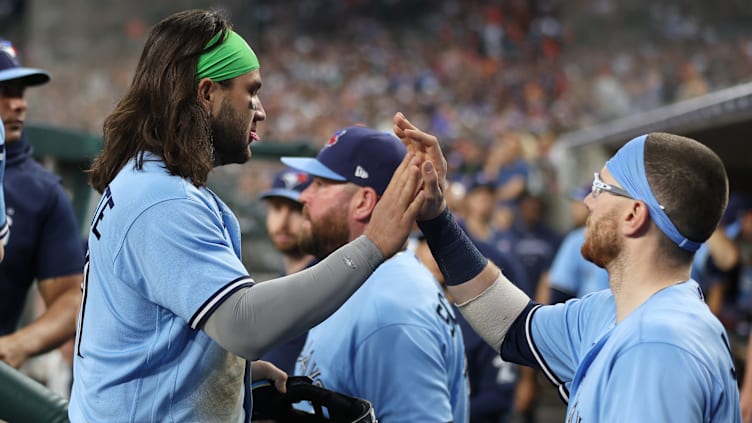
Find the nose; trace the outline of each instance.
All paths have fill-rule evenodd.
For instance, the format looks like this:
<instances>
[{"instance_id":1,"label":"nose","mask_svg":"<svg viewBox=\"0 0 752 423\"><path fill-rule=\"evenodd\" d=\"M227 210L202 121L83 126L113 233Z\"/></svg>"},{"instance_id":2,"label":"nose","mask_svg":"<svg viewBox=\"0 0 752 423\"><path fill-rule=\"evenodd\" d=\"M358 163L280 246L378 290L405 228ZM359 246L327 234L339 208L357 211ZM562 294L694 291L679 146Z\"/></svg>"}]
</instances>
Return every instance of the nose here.
<instances>
[{"instance_id":1,"label":"nose","mask_svg":"<svg viewBox=\"0 0 752 423\"><path fill-rule=\"evenodd\" d=\"M15 111L25 111L27 107L27 102L23 97L17 96L7 97L6 100L8 103L8 109Z\"/></svg>"},{"instance_id":2,"label":"nose","mask_svg":"<svg viewBox=\"0 0 752 423\"><path fill-rule=\"evenodd\" d=\"M312 189L312 185L310 185L304 189L300 194L299 198L299 202L305 205L309 202L310 197Z\"/></svg>"},{"instance_id":3,"label":"nose","mask_svg":"<svg viewBox=\"0 0 752 423\"><path fill-rule=\"evenodd\" d=\"M583 202L588 210L588 212L591 212L592 210L592 204L594 200L593 194L592 191L584 198Z\"/></svg>"},{"instance_id":4,"label":"nose","mask_svg":"<svg viewBox=\"0 0 752 423\"><path fill-rule=\"evenodd\" d=\"M266 119L266 115L265 110L261 101L258 97L253 103L254 117L254 121L263 121Z\"/></svg>"}]
</instances>

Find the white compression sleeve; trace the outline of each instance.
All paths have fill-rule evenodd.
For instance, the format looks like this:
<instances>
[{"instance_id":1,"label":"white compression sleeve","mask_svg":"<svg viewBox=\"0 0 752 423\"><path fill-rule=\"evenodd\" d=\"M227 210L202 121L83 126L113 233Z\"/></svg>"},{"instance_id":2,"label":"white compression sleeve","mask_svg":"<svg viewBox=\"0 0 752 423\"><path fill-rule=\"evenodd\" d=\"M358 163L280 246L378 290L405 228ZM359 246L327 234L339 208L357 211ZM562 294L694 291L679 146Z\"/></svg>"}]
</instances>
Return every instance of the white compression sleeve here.
<instances>
[{"instance_id":1,"label":"white compression sleeve","mask_svg":"<svg viewBox=\"0 0 752 423\"><path fill-rule=\"evenodd\" d=\"M258 284L238 291L225 299L208 318L202 329L224 348L247 359L255 359L273 347L302 333L324 320L341 306L362 284L384 260L380 251L365 235L360 237L340 248L316 265L300 272Z\"/></svg>"},{"instance_id":2,"label":"white compression sleeve","mask_svg":"<svg viewBox=\"0 0 752 423\"><path fill-rule=\"evenodd\" d=\"M503 274L499 272L499 276L492 285L476 297L461 304L457 305L463 315L477 333L498 352L509 328L530 301L529 297L522 291L508 280Z\"/></svg>"}]
</instances>

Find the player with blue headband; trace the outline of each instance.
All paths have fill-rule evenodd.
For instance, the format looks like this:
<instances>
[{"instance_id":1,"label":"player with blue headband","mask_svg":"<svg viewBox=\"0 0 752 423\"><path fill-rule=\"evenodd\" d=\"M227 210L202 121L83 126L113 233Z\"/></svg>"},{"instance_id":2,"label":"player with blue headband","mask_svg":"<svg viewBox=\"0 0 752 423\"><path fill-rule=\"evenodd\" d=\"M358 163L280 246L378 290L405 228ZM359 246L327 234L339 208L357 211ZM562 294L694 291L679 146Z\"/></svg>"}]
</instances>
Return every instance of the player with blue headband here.
<instances>
[{"instance_id":1,"label":"player with blue headband","mask_svg":"<svg viewBox=\"0 0 752 423\"><path fill-rule=\"evenodd\" d=\"M725 209L728 196L728 179L721 159L703 144L685 137L654 132L627 142L595 176L591 192L584 200L590 212L582 251L583 257L608 270L610 288L554 305L537 305L477 252L454 220L444 198L446 163L436 138L415 128L402 114L395 115L395 131L424 162L422 166L427 205L418 217L418 223L461 311L476 331L498 352L503 360L541 369L568 403L566 422L611 422L740 423L741 419L736 372L725 329L705 303L699 285L689 277L695 249L713 233Z\"/></svg>"}]
</instances>

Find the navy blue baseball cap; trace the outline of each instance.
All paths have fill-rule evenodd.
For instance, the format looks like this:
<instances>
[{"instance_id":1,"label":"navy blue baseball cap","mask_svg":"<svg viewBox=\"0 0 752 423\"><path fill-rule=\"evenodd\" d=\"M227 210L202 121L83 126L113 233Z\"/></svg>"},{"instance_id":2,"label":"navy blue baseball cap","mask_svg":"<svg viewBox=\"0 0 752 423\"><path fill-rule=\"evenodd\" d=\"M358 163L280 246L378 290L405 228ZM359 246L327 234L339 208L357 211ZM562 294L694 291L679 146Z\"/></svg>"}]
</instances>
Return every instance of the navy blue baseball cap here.
<instances>
[{"instance_id":1,"label":"navy blue baseball cap","mask_svg":"<svg viewBox=\"0 0 752 423\"><path fill-rule=\"evenodd\" d=\"M466 189L466 194L477 189L484 189L488 190L493 191L497 188L497 183L493 180L488 177L482 171L477 173L467 182Z\"/></svg>"},{"instance_id":2,"label":"navy blue baseball cap","mask_svg":"<svg viewBox=\"0 0 752 423\"><path fill-rule=\"evenodd\" d=\"M48 72L40 69L21 67L18 57L17 51L9 41L4 39L0 39L0 82L19 80L27 86L31 86L44 84L51 80Z\"/></svg>"},{"instance_id":3,"label":"navy blue baseball cap","mask_svg":"<svg viewBox=\"0 0 752 423\"><path fill-rule=\"evenodd\" d=\"M379 195L383 194L393 174L406 154L406 147L397 137L389 133L361 126L352 126L336 131L315 158L289 157L282 157L281 161L287 165L318 177L338 181L347 181L363 187L372 187Z\"/></svg>"},{"instance_id":4,"label":"navy blue baseball cap","mask_svg":"<svg viewBox=\"0 0 752 423\"><path fill-rule=\"evenodd\" d=\"M271 197L283 197L298 202L301 193L305 188L309 186L313 178L305 172L290 168L285 168L275 174L271 188L261 193L259 199L267 199Z\"/></svg>"}]
</instances>

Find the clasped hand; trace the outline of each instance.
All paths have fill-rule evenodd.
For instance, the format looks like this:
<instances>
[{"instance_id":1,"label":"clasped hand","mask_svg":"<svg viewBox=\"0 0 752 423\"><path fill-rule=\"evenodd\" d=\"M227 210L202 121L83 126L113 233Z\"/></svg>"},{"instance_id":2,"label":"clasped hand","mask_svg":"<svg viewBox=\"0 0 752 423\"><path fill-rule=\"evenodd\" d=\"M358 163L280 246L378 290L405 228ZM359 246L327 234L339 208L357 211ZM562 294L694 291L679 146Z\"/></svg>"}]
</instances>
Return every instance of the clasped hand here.
<instances>
[{"instance_id":1,"label":"clasped hand","mask_svg":"<svg viewBox=\"0 0 752 423\"><path fill-rule=\"evenodd\" d=\"M381 251L385 259L390 257L404 247L406 240L416 221L429 220L439 215L447 207L444 195L446 185L447 164L436 137L420 130L407 120L401 112L394 115L394 133L406 145L407 153L400 165L395 171L387 188L374 209L369 223L364 233Z\"/></svg>"}]
</instances>

